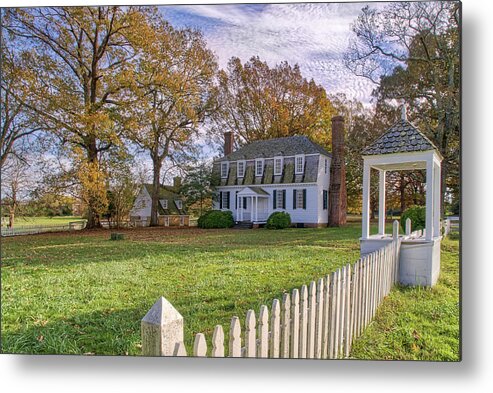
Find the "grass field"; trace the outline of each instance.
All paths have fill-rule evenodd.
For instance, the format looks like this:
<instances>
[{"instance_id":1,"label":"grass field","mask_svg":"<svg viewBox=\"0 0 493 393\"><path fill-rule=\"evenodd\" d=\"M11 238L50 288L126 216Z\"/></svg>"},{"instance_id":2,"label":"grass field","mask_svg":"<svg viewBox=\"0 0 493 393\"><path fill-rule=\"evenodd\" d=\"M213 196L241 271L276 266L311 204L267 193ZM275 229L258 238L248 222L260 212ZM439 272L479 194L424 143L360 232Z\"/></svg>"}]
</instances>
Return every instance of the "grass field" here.
<instances>
[{"instance_id":1,"label":"grass field","mask_svg":"<svg viewBox=\"0 0 493 393\"><path fill-rule=\"evenodd\" d=\"M15 222L15 226L51 226L66 225L71 222L83 220L83 218L76 216L65 216L45 217L16 217Z\"/></svg>"},{"instance_id":2,"label":"grass field","mask_svg":"<svg viewBox=\"0 0 493 393\"><path fill-rule=\"evenodd\" d=\"M7 353L140 354L140 320L159 296L165 296L185 318L186 345L190 350L194 333L203 332L210 338L214 326L220 322L227 332L231 316L236 315L243 319L248 308L258 311L261 304L271 304L273 298L280 298L283 293L326 274L341 266L358 258L360 225L352 222L347 228L291 229L281 231L255 230L240 231L232 230L167 229L161 228L123 231L127 239L123 241L109 241L109 231L87 231L69 234L50 234L2 239L2 350ZM450 260L449 269L457 269L457 242L449 242L442 255ZM403 290L402 296L412 303L416 301L414 294ZM434 297L428 300L439 307L443 299ZM449 297L457 304L457 292L450 292ZM417 315L418 320L428 315ZM375 337L379 337L380 331L376 330ZM363 358L369 354L360 352ZM455 335L450 340L457 342Z\"/></svg>"}]
</instances>

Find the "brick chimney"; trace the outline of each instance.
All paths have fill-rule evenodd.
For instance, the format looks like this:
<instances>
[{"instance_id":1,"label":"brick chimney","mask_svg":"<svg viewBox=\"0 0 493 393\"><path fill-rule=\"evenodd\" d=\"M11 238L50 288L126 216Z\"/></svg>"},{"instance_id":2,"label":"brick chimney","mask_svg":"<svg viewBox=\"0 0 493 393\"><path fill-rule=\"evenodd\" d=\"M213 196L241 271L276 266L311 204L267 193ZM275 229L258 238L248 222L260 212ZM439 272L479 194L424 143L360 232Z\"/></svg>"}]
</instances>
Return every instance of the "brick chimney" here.
<instances>
[{"instance_id":1,"label":"brick chimney","mask_svg":"<svg viewBox=\"0 0 493 393\"><path fill-rule=\"evenodd\" d=\"M226 156L232 153L233 152L234 140L234 136L232 132L225 132L224 135L224 155Z\"/></svg>"},{"instance_id":2,"label":"brick chimney","mask_svg":"<svg viewBox=\"0 0 493 393\"><path fill-rule=\"evenodd\" d=\"M345 161L345 144L344 117L340 116L336 116L332 118L332 156L330 172L329 203L329 226L334 227L338 227L346 224L347 199Z\"/></svg>"},{"instance_id":3,"label":"brick chimney","mask_svg":"<svg viewBox=\"0 0 493 393\"><path fill-rule=\"evenodd\" d=\"M173 186L175 190L179 190L181 188L182 182L182 178L179 176L177 176L173 178Z\"/></svg>"}]
</instances>

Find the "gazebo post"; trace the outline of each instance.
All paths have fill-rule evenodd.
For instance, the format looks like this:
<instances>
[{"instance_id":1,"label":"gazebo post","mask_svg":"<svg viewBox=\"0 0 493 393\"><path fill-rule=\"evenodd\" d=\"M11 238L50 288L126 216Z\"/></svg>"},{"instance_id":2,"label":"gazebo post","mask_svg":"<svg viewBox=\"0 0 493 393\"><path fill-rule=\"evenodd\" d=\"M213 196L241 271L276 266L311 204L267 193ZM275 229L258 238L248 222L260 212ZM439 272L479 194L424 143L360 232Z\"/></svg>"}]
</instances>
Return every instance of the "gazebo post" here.
<instances>
[{"instance_id":1,"label":"gazebo post","mask_svg":"<svg viewBox=\"0 0 493 393\"><path fill-rule=\"evenodd\" d=\"M434 230L433 237L438 237L441 235L440 230L440 224L441 208L440 210L441 202L440 203L441 195L441 169L439 164L434 163L434 199L433 203L434 209Z\"/></svg>"},{"instance_id":2,"label":"gazebo post","mask_svg":"<svg viewBox=\"0 0 493 393\"><path fill-rule=\"evenodd\" d=\"M379 210L378 215L379 219L378 230L379 235L385 235L385 207L386 203L385 196L385 188L386 174L385 170L379 170Z\"/></svg>"},{"instance_id":3,"label":"gazebo post","mask_svg":"<svg viewBox=\"0 0 493 393\"><path fill-rule=\"evenodd\" d=\"M362 239L367 239L369 236L369 231L370 227L369 223L370 213L370 167L366 160L364 161L363 180L363 195L362 218Z\"/></svg>"},{"instance_id":4,"label":"gazebo post","mask_svg":"<svg viewBox=\"0 0 493 393\"><path fill-rule=\"evenodd\" d=\"M434 219L433 215L434 185L434 163L432 157L427 160L426 165L426 240L431 241L433 237L434 232L433 223Z\"/></svg>"}]
</instances>

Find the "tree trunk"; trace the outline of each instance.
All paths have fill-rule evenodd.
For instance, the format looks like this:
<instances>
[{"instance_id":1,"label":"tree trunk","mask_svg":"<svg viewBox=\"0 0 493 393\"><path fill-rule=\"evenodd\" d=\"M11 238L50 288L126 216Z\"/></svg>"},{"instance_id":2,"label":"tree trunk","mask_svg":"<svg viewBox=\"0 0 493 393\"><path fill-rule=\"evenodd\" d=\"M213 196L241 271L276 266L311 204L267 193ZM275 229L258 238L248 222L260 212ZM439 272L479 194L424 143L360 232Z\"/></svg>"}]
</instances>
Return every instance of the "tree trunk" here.
<instances>
[{"instance_id":1,"label":"tree trunk","mask_svg":"<svg viewBox=\"0 0 493 393\"><path fill-rule=\"evenodd\" d=\"M98 202L93 196L89 195L88 206L87 221L86 228L89 229L100 228L101 224L99 215L97 211L96 205ZM96 163L98 160L98 154L97 149L96 140L93 138L88 145L87 150L88 163Z\"/></svg>"},{"instance_id":2,"label":"tree trunk","mask_svg":"<svg viewBox=\"0 0 493 393\"><path fill-rule=\"evenodd\" d=\"M158 226L158 206L159 202L160 180L160 175L162 166L162 162L157 158L153 158L153 184L151 196L151 213L150 226Z\"/></svg>"},{"instance_id":3,"label":"tree trunk","mask_svg":"<svg viewBox=\"0 0 493 393\"><path fill-rule=\"evenodd\" d=\"M400 198L400 208L401 214L405 211L406 207L405 191L406 187L405 179L405 175L404 173L400 173L400 182L399 186Z\"/></svg>"}]
</instances>

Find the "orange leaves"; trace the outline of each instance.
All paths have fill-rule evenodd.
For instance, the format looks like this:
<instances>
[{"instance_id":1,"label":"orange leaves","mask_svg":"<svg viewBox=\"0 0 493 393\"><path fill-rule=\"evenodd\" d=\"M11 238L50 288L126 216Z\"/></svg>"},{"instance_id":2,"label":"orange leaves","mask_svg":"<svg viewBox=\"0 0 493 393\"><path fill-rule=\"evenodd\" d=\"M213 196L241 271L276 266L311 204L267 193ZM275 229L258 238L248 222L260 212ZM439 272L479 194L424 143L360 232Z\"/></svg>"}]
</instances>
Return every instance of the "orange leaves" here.
<instances>
[{"instance_id":1,"label":"orange leaves","mask_svg":"<svg viewBox=\"0 0 493 393\"><path fill-rule=\"evenodd\" d=\"M303 77L297 65L291 66L287 62L283 62L271 68L257 57L252 57L244 66L238 58L232 57L226 71L221 71L219 75L219 111L214 117L217 130L235 130L244 142L299 134L308 135L317 141L322 135L327 141L329 123L334 111L323 87L316 85L313 80L309 81Z\"/></svg>"}]
</instances>

